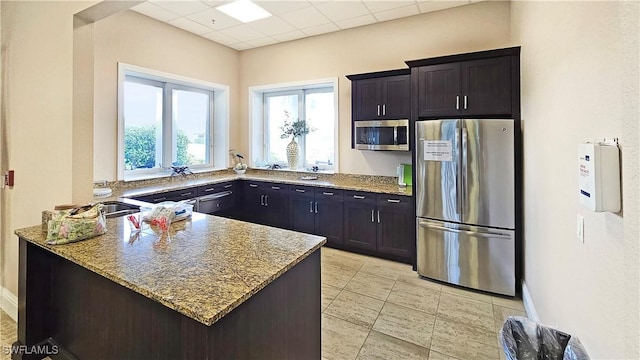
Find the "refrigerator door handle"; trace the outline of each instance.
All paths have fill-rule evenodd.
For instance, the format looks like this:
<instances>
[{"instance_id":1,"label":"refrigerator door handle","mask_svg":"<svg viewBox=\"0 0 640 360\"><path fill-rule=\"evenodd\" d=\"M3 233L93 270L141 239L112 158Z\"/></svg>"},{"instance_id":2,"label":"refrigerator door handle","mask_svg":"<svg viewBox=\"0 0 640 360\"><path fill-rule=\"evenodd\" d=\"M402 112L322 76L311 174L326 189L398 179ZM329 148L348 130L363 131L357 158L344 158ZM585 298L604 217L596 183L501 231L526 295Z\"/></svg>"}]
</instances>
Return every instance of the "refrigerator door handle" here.
<instances>
[{"instance_id":1,"label":"refrigerator door handle","mask_svg":"<svg viewBox=\"0 0 640 360\"><path fill-rule=\"evenodd\" d=\"M464 234L466 235L478 237L488 237L493 238L497 237L502 238L511 239L511 235L499 233L489 232L477 232L465 230L461 230L445 227L430 224L424 221L420 221L419 224L422 227L428 227L434 229Z\"/></svg>"},{"instance_id":2,"label":"refrigerator door handle","mask_svg":"<svg viewBox=\"0 0 640 360\"><path fill-rule=\"evenodd\" d=\"M456 212L462 219L461 198L461 193L462 189L460 177L462 170L460 161L458 161L458 169L457 167L458 174L455 178L455 186L457 194L456 195ZM456 132L455 136L456 146L460 147L460 129L456 127Z\"/></svg>"},{"instance_id":3,"label":"refrigerator door handle","mask_svg":"<svg viewBox=\"0 0 640 360\"><path fill-rule=\"evenodd\" d=\"M466 128L462 128L462 146L461 150L462 154L462 166L461 177L462 181L460 194L461 198L461 218L464 223L464 218L462 212L464 212L465 204L467 200L467 175L468 171L467 167L468 163L468 153L467 148L468 140L467 142L468 134Z\"/></svg>"}]
</instances>

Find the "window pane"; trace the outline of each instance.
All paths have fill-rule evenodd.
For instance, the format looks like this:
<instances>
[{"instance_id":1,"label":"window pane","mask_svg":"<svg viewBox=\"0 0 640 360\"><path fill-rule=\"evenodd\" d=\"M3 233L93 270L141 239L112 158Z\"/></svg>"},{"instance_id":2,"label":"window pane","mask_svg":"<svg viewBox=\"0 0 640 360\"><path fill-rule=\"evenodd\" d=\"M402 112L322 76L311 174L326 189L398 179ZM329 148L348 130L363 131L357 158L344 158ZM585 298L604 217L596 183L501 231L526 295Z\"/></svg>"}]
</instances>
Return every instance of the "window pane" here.
<instances>
[{"instance_id":1,"label":"window pane","mask_svg":"<svg viewBox=\"0 0 640 360\"><path fill-rule=\"evenodd\" d=\"M313 130L306 137L306 166L312 166L317 165L321 167L325 167L334 163L334 119L334 96L333 92L327 92L317 93L306 93L305 100L306 119L308 124Z\"/></svg>"},{"instance_id":2,"label":"window pane","mask_svg":"<svg viewBox=\"0 0 640 360\"><path fill-rule=\"evenodd\" d=\"M206 93L183 90L172 90L172 103L174 130L174 150L172 160L174 165L191 165L208 164L210 160L209 144L207 140L210 136L208 129L210 115L209 114L210 96Z\"/></svg>"},{"instance_id":3,"label":"window pane","mask_svg":"<svg viewBox=\"0 0 640 360\"><path fill-rule=\"evenodd\" d=\"M267 116L266 126L267 136L267 162L272 163L283 162L287 163L286 150L287 144L291 141L291 137L283 139L280 137L282 133L281 127L285 119L285 110L290 113L294 122L298 117L298 96L295 94L288 95L266 96Z\"/></svg>"},{"instance_id":4,"label":"window pane","mask_svg":"<svg viewBox=\"0 0 640 360\"><path fill-rule=\"evenodd\" d=\"M163 89L155 86L134 82L126 81L124 88L124 148L125 170L130 170L144 168L153 168L161 165L162 155L162 99Z\"/></svg>"}]
</instances>

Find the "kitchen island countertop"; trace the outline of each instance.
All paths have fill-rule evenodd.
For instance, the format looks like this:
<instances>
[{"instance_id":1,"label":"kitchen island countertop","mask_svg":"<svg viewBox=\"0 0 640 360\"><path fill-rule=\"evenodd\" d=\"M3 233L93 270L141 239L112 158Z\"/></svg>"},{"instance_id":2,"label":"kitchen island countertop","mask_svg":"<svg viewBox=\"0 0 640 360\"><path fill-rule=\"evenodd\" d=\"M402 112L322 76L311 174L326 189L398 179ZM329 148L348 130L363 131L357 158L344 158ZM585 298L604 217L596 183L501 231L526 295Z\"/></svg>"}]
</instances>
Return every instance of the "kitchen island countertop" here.
<instances>
[{"instance_id":1,"label":"kitchen island countertop","mask_svg":"<svg viewBox=\"0 0 640 360\"><path fill-rule=\"evenodd\" d=\"M39 225L15 231L19 237L155 301L205 325L210 326L318 249L327 241L321 237L234 220L194 213L191 219L173 223L169 232L163 238L149 229L144 229L138 236L132 235L125 217L107 219L107 234L98 237L65 245L46 245L46 236Z\"/></svg>"}]
</instances>

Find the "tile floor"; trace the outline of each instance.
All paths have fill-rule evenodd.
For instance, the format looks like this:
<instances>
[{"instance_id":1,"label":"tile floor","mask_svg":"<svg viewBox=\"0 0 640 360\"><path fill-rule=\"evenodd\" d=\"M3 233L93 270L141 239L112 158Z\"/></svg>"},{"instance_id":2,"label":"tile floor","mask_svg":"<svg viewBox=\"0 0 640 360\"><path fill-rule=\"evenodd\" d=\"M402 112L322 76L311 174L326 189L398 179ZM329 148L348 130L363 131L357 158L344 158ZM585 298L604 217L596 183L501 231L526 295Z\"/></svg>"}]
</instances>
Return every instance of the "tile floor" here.
<instances>
[{"instance_id":1,"label":"tile floor","mask_svg":"<svg viewBox=\"0 0 640 360\"><path fill-rule=\"evenodd\" d=\"M443 285L418 278L409 265L360 255L324 247L321 252L322 260L322 358L329 360L366 359L428 359L432 360L471 359L504 359L498 340L498 331L507 315L526 316L522 301L492 296ZM0 360L10 359L6 350L16 339L17 331L15 322L0 310Z\"/></svg>"},{"instance_id":2,"label":"tile floor","mask_svg":"<svg viewBox=\"0 0 640 360\"><path fill-rule=\"evenodd\" d=\"M369 257L324 247L322 253L322 357L329 360L356 359L504 359L498 338L499 329L507 316L526 316L522 302L508 298L497 297L448 286L418 278L409 265Z\"/></svg>"}]
</instances>

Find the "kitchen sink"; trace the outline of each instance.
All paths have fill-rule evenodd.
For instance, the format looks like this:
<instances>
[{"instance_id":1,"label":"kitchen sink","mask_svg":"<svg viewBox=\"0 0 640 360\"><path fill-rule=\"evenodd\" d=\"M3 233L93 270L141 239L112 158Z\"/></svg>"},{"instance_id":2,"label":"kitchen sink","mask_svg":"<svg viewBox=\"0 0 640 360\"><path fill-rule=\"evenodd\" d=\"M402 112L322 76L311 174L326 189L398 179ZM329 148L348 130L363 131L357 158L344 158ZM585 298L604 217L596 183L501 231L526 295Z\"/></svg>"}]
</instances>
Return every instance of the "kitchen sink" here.
<instances>
[{"instance_id":1,"label":"kitchen sink","mask_svg":"<svg viewBox=\"0 0 640 360\"><path fill-rule=\"evenodd\" d=\"M113 218L135 213L139 212L140 210L138 206L133 205L122 202L116 201L108 201L103 203L103 210L107 218Z\"/></svg>"}]
</instances>

